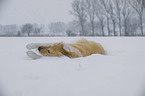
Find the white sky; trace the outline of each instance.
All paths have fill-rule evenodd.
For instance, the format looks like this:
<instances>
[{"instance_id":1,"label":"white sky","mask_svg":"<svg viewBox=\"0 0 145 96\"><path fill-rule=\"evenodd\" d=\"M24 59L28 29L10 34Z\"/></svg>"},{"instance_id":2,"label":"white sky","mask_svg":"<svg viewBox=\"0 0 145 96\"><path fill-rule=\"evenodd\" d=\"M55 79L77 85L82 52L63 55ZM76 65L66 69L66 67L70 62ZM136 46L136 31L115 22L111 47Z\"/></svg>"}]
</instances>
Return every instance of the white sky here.
<instances>
[{"instance_id":1,"label":"white sky","mask_svg":"<svg viewBox=\"0 0 145 96\"><path fill-rule=\"evenodd\" d=\"M2 25L9 24L17 24L32 23L47 24L51 22L58 22L56 21L68 22L73 20L73 16L68 12L71 10L71 1L73 0L8 0L5 4L2 11L0 15L0 24L4 24Z\"/></svg>"}]
</instances>

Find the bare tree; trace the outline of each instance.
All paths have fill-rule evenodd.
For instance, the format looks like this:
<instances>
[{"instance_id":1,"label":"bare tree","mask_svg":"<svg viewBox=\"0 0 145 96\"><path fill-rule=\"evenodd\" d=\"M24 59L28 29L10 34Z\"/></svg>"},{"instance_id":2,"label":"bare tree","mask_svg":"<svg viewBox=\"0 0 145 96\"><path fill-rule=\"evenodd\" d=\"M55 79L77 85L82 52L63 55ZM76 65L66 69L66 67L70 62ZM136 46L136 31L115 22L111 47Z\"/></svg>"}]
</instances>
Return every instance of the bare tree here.
<instances>
[{"instance_id":1,"label":"bare tree","mask_svg":"<svg viewBox=\"0 0 145 96\"><path fill-rule=\"evenodd\" d=\"M70 22L69 22L67 27L66 30L66 31L70 30L71 32L72 33L78 35L79 33L79 26L78 21L74 20Z\"/></svg>"},{"instance_id":2,"label":"bare tree","mask_svg":"<svg viewBox=\"0 0 145 96\"><path fill-rule=\"evenodd\" d=\"M49 30L52 34L50 35L56 35L55 25L56 24L52 23L48 25L49 29Z\"/></svg>"},{"instance_id":3,"label":"bare tree","mask_svg":"<svg viewBox=\"0 0 145 96\"><path fill-rule=\"evenodd\" d=\"M62 22L53 22L55 23L51 23L49 26L49 30L53 33L54 37L56 35L64 35L65 31L65 24Z\"/></svg>"},{"instance_id":4,"label":"bare tree","mask_svg":"<svg viewBox=\"0 0 145 96\"><path fill-rule=\"evenodd\" d=\"M145 9L145 0L137 0L140 4L141 2L144 7Z\"/></svg>"},{"instance_id":5,"label":"bare tree","mask_svg":"<svg viewBox=\"0 0 145 96\"><path fill-rule=\"evenodd\" d=\"M29 37L31 32L32 34L34 27L33 29L33 25L31 24L25 24L24 26L23 24L21 31L23 34L26 33L28 34Z\"/></svg>"},{"instance_id":6,"label":"bare tree","mask_svg":"<svg viewBox=\"0 0 145 96\"><path fill-rule=\"evenodd\" d=\"M0 26L0 36L2 34L3 30L3 26L1 24Z\"/></svg>"},{"instance_id":7,"label":"bare tree","mask_svg":"<svg viewBox=\"0 0 145 96\"><path fill-rule=\"evenodd\" d=\"M40 34L40 27L39 29L38 24L33 24L34 32L34 34Z\"/></svg>"},{"instance_id":8,"label":"bare tree","mask_svg":"<svg viewBox=\"0 0 145 96\"><path fill-rule=\"evenodd\" d=\"M2 30L0 30L2 35L16 35L18 30L18 26L14 24L10 24L12 25L4 25L2 26L1 24L0 29Z\"/></svg>"},{"instance_id":9,"label":"bare tree","mask_svg":"<svg viewBox=\"0 0 145 96\"><path fill-rule=\"evenodd\" d=\"M102 33L101 31L103 37L104 35L105 37L104 28L105 26L104 21L104 17L105 19L102 8L101 7L101 6L97 0L93 3L96 5L95 8L95 14L99 21L100 27L101 25L101 29Z\"/></svg>"},{"instance_id":10,"label":"bare tree","mask_svg":"<svg viewBox=\"0 0 145 96\"><path fill-rule=\"evenodd\" d=\"M95 6L96 6L94 2L96 1L94 0L86 0L85 4L86 2L86 9L88 16L90 20L91 28L92 33L93 37L95 34L94 30L95 26L94 23L95 25L95 14L96 10L95 12Z\"/></svg>"},{"instance_id":11,"label":"bare tree","mask_svg":"<svg viewBox=\"0 0 145 96\"><path fill-rule=\"evenodd\" d=\"M129 1L123 0L123 5L121 13L122 13L123 17L124 31L126 32L124 32L126 36L128 35L127 26L127 22L131 13L131 9L128 2Z\"/></svg>"},{"instance_id":12,"label":"bare tree","mask_svg":"<svg viewBox=\"0 0 145 96\"><path fill-rule=\"evenodd\" d=\"M143 2L145 1L141 0L136 1L138 0L130 0L129 3L132 7L137 13L139 17L140 23L141 35L145 35L143 33L143 21L142 23L143 19L143 9L144 11ZM138 3L138 1L139 1L139 2Z\"/></svg>"},{"instance_id":13,"label":"bare tree","mask_svg":"<svg viewBox=\"0 0 145 96\"><path fill-rule=\"evenodd\" d=\"M72 5L72 9L71 14L72 14L77 17L77 18L79 21L81 28L80 35L85 35L85 25L87 16L86 13L85 6L85 2L82 0L73 0L72 4L70 5Z\"/></svg>"},{"instance_id":14,"label":"bare tree","mask_svg":"<svg viewBox=\"0 0 145 96\"><path fill-rule=\"evenodd\" d=\"M109 3L110 8L109 6L110 10L109 14L112 21L113 27L113 32L115 37L116 35L116 15L114 11L114 9L113 2L111 0Z\"/></svg>"},{"instance_id":15,"label":"bare tree","mask_svg":"<svg viewBox=\"0 0 145 96\"><path fill-rule=\"evenodd\" d=\"M42 33L44 29L44 25L40 24L42 25L34 24L33 23L34 33L34 34L39 35L40 35L41 31Z\"/></svg>"},{"instance_id":16,"label":"bare tree","mask_svg":"<svg viewBox=\"0 0 145 96\"><path fill-rule=\"evenodd\" d=\"M108 35L112 35L110 33L110 21L109 23L110 19L110 14L109 16L110 11L110 7L109 3L110 5L110 0L101 0L97 1L100 2L102 11L103 11L105 16L107 20L107 23Z\"/></svg>"},{"instance_id":17,"label":"bare tree","mask_svg":"<svg viewBox=\"0 0 145 96\"><path fill-rule=\"evenodd\" d=\"M121 35L122 31L121 33L122 28L121 15L122 8L123 4L123 0L116 0L114 1L115 5L115 9L116 13L117 16L116 16L118 20L119 32L121 37L122 33Z\"/></svg>"}]
</instances>

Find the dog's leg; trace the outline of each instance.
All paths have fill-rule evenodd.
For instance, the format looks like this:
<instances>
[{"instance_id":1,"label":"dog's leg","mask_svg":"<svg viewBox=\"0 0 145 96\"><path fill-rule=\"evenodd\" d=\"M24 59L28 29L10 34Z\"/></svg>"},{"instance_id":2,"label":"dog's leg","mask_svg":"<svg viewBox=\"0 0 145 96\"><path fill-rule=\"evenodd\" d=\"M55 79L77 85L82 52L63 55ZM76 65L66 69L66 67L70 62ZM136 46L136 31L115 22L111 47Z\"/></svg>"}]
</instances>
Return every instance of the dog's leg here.
<instances>
[{"instance_id":1,"label":"dog's leg","mask_svg":"<svg viewBox=\"0 0 145 96\"><path fill-rule=\"evenodd\" d=\"M42 56L35 53L36 52L30 51L28 51L26 52L29 57L33 59L40 59Z\"/></svg>"},{"instance_id":2,"label":"dog's leg","mask_svg":"<svg viewBox=\"0 0 145 96\"><path fill-rule=\"evenodd\" d=\"M31 44L27 44L26 47L28 49L34 49L39 47L40 46L49 46L53 44L51 43L29 43Z\"/></svg>"}]
</instances>

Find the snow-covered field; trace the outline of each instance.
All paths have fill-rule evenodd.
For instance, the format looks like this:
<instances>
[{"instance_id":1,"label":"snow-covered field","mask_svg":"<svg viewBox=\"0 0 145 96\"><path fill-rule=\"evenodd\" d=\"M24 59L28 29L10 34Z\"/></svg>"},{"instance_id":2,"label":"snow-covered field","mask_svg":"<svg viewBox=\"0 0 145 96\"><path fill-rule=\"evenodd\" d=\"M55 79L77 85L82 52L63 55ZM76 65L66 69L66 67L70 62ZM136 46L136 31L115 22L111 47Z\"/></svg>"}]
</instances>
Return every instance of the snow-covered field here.
<instances>
[{"instance_id":1,"label":"snow-covered field","mask_svg":"<svg viewBox=\"0 0 145 96\"><path fill-rule=\"evenodd\" d=\"M137 38L129 37L121 37L123 38L118 37L114 38L110 37L102 38L104 37L85 37L88 41L89 40L95 41L101 43L104 48L107 52L107 55L103 56L104 55L95 54L87 57L83 57L74 59L71 59L67 57L44 57L37 60L33 60L29 58L26 54L27 50L25 46L29 43L38 43L58 42L62 41L68 43L72 43L84 37L34 37L27 38L27 37L16 38L18 37L1 37L0 40L0 96L145 96L144 92L145 92L145 37L135 37Z\"/></svg>"}]
</instances>

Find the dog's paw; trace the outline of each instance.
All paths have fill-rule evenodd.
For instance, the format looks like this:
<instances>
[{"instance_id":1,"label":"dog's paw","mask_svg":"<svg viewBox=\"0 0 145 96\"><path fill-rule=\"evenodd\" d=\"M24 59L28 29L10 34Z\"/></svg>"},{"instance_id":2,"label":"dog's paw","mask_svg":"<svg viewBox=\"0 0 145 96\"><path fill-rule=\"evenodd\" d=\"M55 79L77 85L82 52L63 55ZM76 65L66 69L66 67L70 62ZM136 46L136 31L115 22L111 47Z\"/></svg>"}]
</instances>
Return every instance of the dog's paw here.
<instances>
[{"instance_id":1,"label":"dog's paw","mask_svg":"<svg viewBox=\"0 0 145 96\"><path fill-rule=\"evenodd\" d=\"M38 44L32 43L28 44L26 46L27 49L33 49L38 48Z\"/></svg>"},{"instance_id":2,"label":"dog's paw","mask_svg":"<svg viewBox=\"0 0 145 96\"><path fill-rule=\"evenodd\" d=\"M28 51L26 52L29 57L33 59L39 59L43 56L40 55L37 55L35 52L31 51Z\"/></svg>"}]
</instances>

